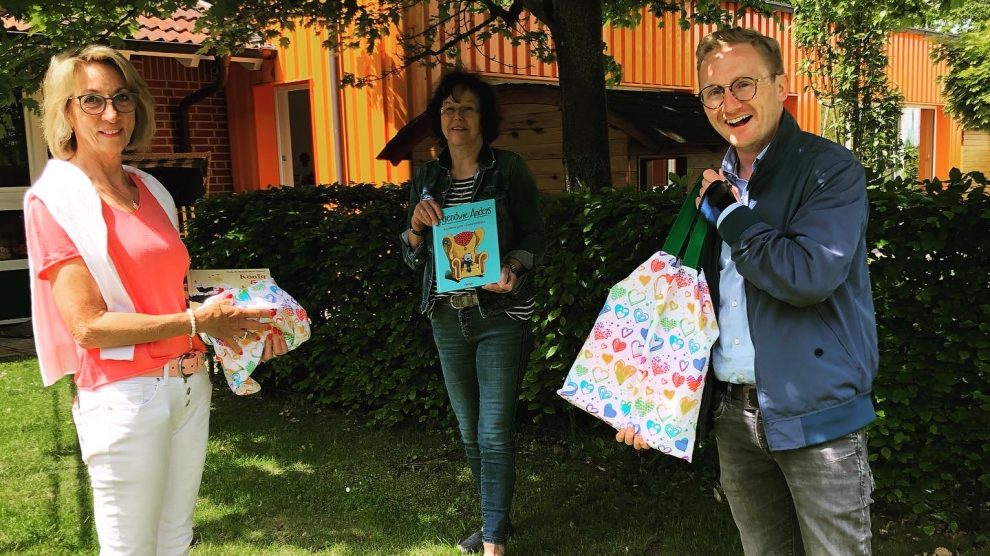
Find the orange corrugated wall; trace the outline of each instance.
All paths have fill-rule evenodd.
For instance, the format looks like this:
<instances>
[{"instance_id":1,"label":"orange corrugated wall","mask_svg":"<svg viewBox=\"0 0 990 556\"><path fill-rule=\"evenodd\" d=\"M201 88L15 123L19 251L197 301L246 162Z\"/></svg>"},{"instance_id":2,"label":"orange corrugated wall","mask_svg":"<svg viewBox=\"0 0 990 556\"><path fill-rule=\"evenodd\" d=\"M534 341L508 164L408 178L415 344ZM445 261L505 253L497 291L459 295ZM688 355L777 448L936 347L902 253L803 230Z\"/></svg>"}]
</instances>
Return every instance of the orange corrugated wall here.
<instances>
[{"instance_id":1,"label":"orange corrugated wall","mask_svg":"<svg viewBox=\"0 0 990 556\"><path fill-rule=\"evenodd\" d=\"M254 85L258 177L263 185L273 168L277 177L277 149L273 151L272 127L261 126L260 119L275 118L258 113L270 109L265 98L280 84L305 82L310 83L317 178L321 182L332 182L338 170L334 167L334 148L343 148L345 182L400 182L411 175L408 162L396 167L374 158L402 126L425 108L426 102L440 74L440 68L411 67L398 77L391 76L362 89L347 88L332 96L330 69L329 52L321 47L322 34L300 27L285 34L291 46L279 50L274 82ZM663 15L663 28L658 27L659 19L644 8L640 25L634 29L605 28L602 35L610 52L623 67L622 88L693 91L697 88L693 46L713 28L709 26L693 26L684 32L678 27L676 14ZM936 77L946 72L945 64L934 64L928 59L929 37L921 33L903 32L893 35L888 50L891 59L890 76L900 86L909 105L939 108L942 102ZM460 57L465 67L481 72L494 82L521 80L532 82L555 82L557 77L556 66L534 60L527 45L512 46L507 40L496 37L484 43L463 47ZM749 13L740 24L777 38L781 46L798 123L805 130L819 132L821 115L815 96L807 87L807 78L798 74L799 53L791 35L792 13L777 12L777 21ZM387 38L373 54L351 50L338 55L340 70L355 73L380 72L397 62L399 48L394 38ZM961 148L961 129L939 109L936 118L936 174L943 178L949 167L958 164ZM410 8L401 24L407 34L423 28L436 5ZM332 122L332 106L335 101L340 107L341 123ZM524 25L533 29L540 24L531 17Z\"/></svg>"}]
</instances>

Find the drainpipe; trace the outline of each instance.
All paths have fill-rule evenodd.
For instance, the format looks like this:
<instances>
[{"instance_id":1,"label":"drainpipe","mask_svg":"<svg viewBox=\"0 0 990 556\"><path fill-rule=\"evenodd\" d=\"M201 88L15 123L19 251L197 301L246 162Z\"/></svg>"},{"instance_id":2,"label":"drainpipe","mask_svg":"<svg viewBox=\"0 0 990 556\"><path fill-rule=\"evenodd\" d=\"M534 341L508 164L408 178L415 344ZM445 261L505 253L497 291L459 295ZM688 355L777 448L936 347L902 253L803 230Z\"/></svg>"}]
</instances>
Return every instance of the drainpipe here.
<instances>
[{"instance_id":1,"label":"drainpipe","mask_svg":"<svg viewBox=\"0 0 990 556\"><path fill-rule=\"evenodd\" d=\"M227 71L230 61L229 56L224 56L219 61L216 79L202 88L183 98L179 103L174 115L176 132L176 143L173 150L178 153L187 153L192 151L189 127L189 109L195 104L223 89L226 83Z\"/></svg>"},{"instance_id":2,"label":"drainpipe","mask_svg":"<svg viewBox=\"0 0 990 556\"><path fill-rule=\"evenodd\" d=\"M335 48L329 50L329 75L331 103L331 113L333 129L333 144L334 166L335 170L334 177L336 183L343 183L344 179L343 128L342 129L340 102L340 85L338 75L338 50ZM328 33L333 31L328 28Z\"/></svg>"}]
</instances>

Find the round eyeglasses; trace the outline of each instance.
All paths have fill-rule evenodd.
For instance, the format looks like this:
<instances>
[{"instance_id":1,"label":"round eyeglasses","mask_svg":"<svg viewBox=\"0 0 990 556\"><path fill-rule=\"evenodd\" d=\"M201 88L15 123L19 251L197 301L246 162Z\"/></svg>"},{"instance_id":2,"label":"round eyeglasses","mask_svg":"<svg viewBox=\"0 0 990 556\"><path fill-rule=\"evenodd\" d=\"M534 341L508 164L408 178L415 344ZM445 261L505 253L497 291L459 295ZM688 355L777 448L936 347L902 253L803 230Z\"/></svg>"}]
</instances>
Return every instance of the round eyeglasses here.
<instances>
[{"instance_id":1,"label":"round eyeglasses","mask_svg":"<svg viewBox=\"0 0 990 556\"><path fill-rule=\"evenodd\" d=\"M748 101L755 97L757 90L757 86L758 82L766 79L771 79L779 75L775 73L761 78L741 77L736 79L729 85L728 90L737 101ZM698 95L697 95L704 106L710 109L717 109L721 107L725 99L726 88L719 85L710 85L702 89Z\"/></svg>"},{"instance_id":2,"label":"round eyeglasses","mask_svg":"<svg viewBox=\"0 0 990 556\"><path fill-rule=\"evenodd\" d=\"M112 103L116 111L120 113L129 113L135 111L137 100L137 95L127 91L123 91L108 97L93 93L89 93L73 97L78 100L80 108L87 114L96 115L102 114L106 108L108 101Z\"/></svg>"},{"instance_id":3,"label":"round eyeglasses","mask_svg":"<svg viewBox=\"0 0 990 556\"><path fill-rule=\"evenodd\" d=\"M449 106L445 107L440 110L440 115L443 117L451 118L456 115L462 118L466 118L472 116L479 111L476 107L469 106L461 106L457 107Z\"/></svg>"}]
</instances>

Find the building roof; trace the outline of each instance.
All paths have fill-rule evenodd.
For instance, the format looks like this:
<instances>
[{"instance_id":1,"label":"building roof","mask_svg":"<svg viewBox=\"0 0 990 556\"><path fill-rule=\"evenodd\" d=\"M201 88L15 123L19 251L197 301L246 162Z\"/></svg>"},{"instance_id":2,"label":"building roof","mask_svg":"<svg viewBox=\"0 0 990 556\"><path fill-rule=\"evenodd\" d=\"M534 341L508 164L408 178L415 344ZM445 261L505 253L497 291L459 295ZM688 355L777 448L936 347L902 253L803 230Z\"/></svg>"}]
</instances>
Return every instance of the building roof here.
<instances>
[{"instance_id":1,"label":"building roof","mask_svg":"<svg viewBox=\"0 0 990 556\"><path fill-rule=\"evenodd\" d=\"M179 9L168 18L162 19L155 17L138 16L140 26L133 38L139 40L185 44L201 45L206 38L205 34L194 30L197 21L202 13L211 6L207 2L199 1L196 9Z\"/></svg>"},{"instance_id":2,"label":"building roof","mask_svg":"<svg viewBox=\"0 0 990 556\"><path fill-rule=\"evenodd\" d=\"M613 119L617 116L626 120L635 131L625 130L645 146L652 148L665 148L689 145L711 147L721 147L726 143L710 125L697 96L687 92L653 91L607 90L607 99L609 110ZM643 137L636 137L634 132L639 132Z\"/></svg>"},{"instance_id":3,"label":"building roof","mask_svg":"<svg viewBox=\"0 0 990 556\"><path fill-rule=\"evenodd\" d=\"M713 150L724 148L725 142L711 127L696 96L685 92L610 89L606 92L608 108L608 123L624 132L648 150L660 152L689 147L702 147ZM415 117L398 131L377 156L378 160L388 160L394 165L411 158L412 152L418 144L430 135L430 126L425 112ZM523 83L503 83L495 86L501 106L523 102L560 105L560 91L557 85Z\"/></svg>"},{"instance_id":4,"label":"building roof","mask_svg":"<svg viewBox=\"0 0 990 556\"><path fill-rule=\"evenodd\" d=\"M180 9L167 18L162 18L143 16L138 16L139 27L130 39L134 40L197 46L202 44L206 38L206 34L194 31L196 22L202 13L210 7L209 3L202 1L198 1L196 9ZM30 23L17 20L9 16L3 16L2 20L6 30L16 32L26 32L30 30Z\"/></svg>"}]
</instances>

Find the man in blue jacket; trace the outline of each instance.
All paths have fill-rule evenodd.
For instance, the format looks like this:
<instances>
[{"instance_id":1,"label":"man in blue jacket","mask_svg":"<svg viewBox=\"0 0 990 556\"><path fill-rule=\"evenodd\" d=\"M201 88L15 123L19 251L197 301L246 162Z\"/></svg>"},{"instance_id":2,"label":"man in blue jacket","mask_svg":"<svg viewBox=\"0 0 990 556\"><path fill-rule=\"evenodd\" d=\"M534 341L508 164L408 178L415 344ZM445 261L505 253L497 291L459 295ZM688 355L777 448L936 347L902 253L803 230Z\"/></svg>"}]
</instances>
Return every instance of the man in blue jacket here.
<instances>
[{"instance_id":1,"label":"man in blue jacket","mask_svg":"<svg viewBox=\"0 0 990 556\"><path fill-rule=\"evenodd\" d=\"M696 53L701 101L711 125L731 144L719 170L705 170L698 205L702 215L717 229L704 269L718 314L720 337L711 354L716 396L712 415L721 468L721 481L747 555L799 554L852 556L871 553L870 505L873 481L867 458L865 427L876 418L871 394L878 363L877 335L865 246L868 205L863 167L846 148L801 130L783 107L789 87L777 41L749 29L718 30L700 41Z\"/></svg>"}]
</instances>

